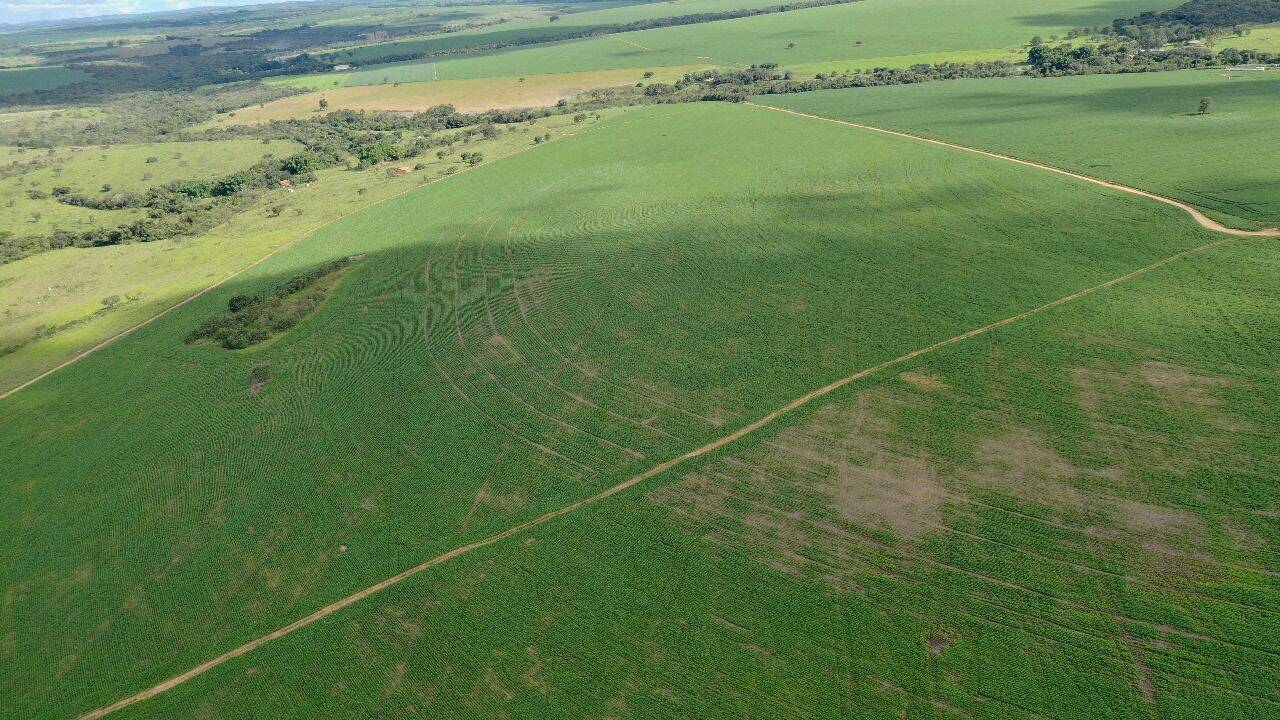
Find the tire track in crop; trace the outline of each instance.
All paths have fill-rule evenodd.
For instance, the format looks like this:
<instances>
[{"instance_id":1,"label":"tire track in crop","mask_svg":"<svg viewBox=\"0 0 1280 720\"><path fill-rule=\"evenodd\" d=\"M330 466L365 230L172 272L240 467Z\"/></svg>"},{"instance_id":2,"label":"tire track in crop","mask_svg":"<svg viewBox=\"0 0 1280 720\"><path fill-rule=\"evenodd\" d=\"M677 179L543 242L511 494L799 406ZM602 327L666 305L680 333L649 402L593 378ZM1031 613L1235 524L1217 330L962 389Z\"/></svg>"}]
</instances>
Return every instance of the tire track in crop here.
<instances>
[{"instance_id":1,"label":"tire track in crop","mask_svg":"<svg viewBox=\"0 0 1280 720\"><path fill-rule=\"evenodd\" d=\"M644 403L648 403L672 412L676 412L710 426L717 426L716 422L709 418L671 404L653 396L640 392L604 377L602 374L590 370L574 360L546 337L530 319L529 314L530 300L526 299L520 289L520 281L509 242L505 247L505 251L510 272L514 280L514 295L522 321L536 339L549 351L567 365L572 367L585 378L611 387ZM622 271L605 276L610 285L621 280ZM593 326L598 322L604 311L603 309L591 322Z\"/></svg>"},{"instance_id":2,"label":"tire track in crop","mask_svg":"<svg viewBox=\"0 0 1280 720\"><path fill-rule=\"evenodd\" d=\"M581 436L589 438L606 447L635 459L643 459L643 454L565 420L540 408L518 393L494 373L493 369L480 360L483 352L472 352L466 338L468 331L476 327L483 329L483 320L479 317L482 313L478 296L484 295L485 289L476 290L474 281L466 287L468 301L464 307L477 306L470 311L478 317L464 325L461 310L464 306L463 275L459 270L464 234L455 249L452 264L454 303L454 326L457 348L464 354L464 362L477 369L492 383L524 409L532 416L538 416L565 430L570 438ZM609 457L597 455L592 449L575 447L576 450L592 460L591 467L616 467ZM480 252L475 248L470 248L477 257L476 266L482 266ZM496 218L486 231L486 238L498 220ZM468 274L475 275L477 271L471 269Z\"/></svg>"},{"instance_id":3,"label":"tire track in crop","mask_svg":"<svg viewBox=\"0 0 1280 720\"><path fill-rule=\"evenodd\" d=\"M525 352L513 342L514 336L507 338L516 363L548 388L545 392L568 400L577 405L616 421L648 433L661 435L678 442L683 440L660 428L647 425L640 421L607 408L588 397L586 389L565 387L564 383L571 383L574 379L565 377L563 364L553 371L554 375L550 376L542 371L527 357ZM489 292L491 275L489 270L483 271L484 301L491 338L505 337L504 333L511 335L510 330L506 330L508 318L516 324L515 312L510 302L501 314L495 313L495 297L510 299L516 284L514 276L507 278L501 266L491 272L498 288L494 294ZM597 418L603 427L609 428L614 422ZM508 234L515 228L514 223Z\"/></svg>"},{"instance_id":4,"label":"tire track in crop","mask_svg":"<svg viewBox=\"0 0 1280 720\"><path fill-rule=\"evenodd\" d=\"M1228 236L1174 254L1121 275L1021 312L933 343L857 371L806 393L726 435L657 464L638 474L595 493L494 534L449 550L320 608L310 614L272 632L258 637L186 671L130 696L79 715L80 720L94 720L161 694L264 645L324 619L373 595L443 563L526 532L583 508L596 504L685 464L708 455L751 435L789 414L860 380L935 352L993 332L1144 275L1189 256L1207 251L1234 241L1236 236ZM1179 634L1196 639L1215 640L1198 634L1175 629ZM1152 623L1125 616L1127 621L1153 627ZM1263 651L1267 655L1280 656L1273 651Z\"/></svg>"},{"instance_id":5,"label":"tire track in crop","mask_svg":"<svg viewBox=\"0 0 1280 720\"><path fill-rule=\"evenodd\" d=\"M1253 231L1230 228L1210 218L1197 208L1185 202L1134 187L1067 170L1053 166L975 147L945 141L927 136L811 114L775 106L744 102L749 106L774 111L808 119L833 123L977 154L1063 175L1112 189L1118 190L1150 199L1176 207L1187 213L1205 229L1238 237L1280 237L1280 228L1269 228Z\"/></svg>"}]
</instances>

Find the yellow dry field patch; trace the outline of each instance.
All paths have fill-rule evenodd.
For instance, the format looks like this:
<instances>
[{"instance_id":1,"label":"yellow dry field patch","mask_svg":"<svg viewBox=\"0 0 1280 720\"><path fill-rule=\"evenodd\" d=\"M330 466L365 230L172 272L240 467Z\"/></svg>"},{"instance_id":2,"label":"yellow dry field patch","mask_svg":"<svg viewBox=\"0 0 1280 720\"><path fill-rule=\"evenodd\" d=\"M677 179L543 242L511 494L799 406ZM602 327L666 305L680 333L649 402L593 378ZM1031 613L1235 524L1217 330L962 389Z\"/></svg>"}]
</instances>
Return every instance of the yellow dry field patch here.
<instances>
[{"instance_id":1,"label":"yellow dry field patch","mask_svg":"<svg viewBox=\"0 0 1280 720\"><path fill-rule=\"evenodd\" d=\"M326 112L342 109L374 111L413 112L448 103L463 112L478 112L491 109L551 106L558 101L589 90L630 85L640 82L670 82L700 66L654 69L652 78L644 79L645 68L572 73L436 81L344 87L292 96L261 105L218 116L211 125L255 124L276 120L309 117L319 112L319 101L322 97L329 102Z\"/></svg>"}]
</instances>

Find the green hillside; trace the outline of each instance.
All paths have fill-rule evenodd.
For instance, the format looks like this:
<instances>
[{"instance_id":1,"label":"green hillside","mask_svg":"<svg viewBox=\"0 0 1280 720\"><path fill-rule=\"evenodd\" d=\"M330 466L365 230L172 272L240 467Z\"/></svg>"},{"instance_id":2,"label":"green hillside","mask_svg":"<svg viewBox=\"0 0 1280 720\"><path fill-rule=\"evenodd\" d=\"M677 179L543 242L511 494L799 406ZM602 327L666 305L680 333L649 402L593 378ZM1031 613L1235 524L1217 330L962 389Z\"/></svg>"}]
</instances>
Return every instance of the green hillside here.
<instances>
[{"instance_id":1,"label":"green hillside","mask_svg":"<svg viewBox=\"0 0 1280 720\"><path fill-rule=\"evenodd\" d=\"M128 338L10 398L0 425L0 462L26 481L4 487L0 520L23 531L4 547L3 586L24 588L5 603L7 624L26 629L8 644L4 696L33 699L10 706L15 717L66 717L149 686L422 560L598 491L685 450L704 444L835 378L1114 277L1212 239L1174 209L1030 169L755 108L697 105L635 111L582 133L353 215ZM259 349L233 352L181 340L236 294L260 292L334 257L365 254L315 317ZM876 543L904 543L913 533L863 517ZM944 433L936 445L944 463L962 463L972 449ZM1018 406L999 383L988 386L988 407ZM439 647L455 631L432 625L430 645ZM307 714L325 713L323 692L307 702ZM275 669L311 678L308 664ZM761 566L746 562L744 588ZM809 502L799 488L786 502ZM567 692L590 703L583 686ZM1017 572L1039 572L1028 558Z\"/></svg>"}]
</instances>

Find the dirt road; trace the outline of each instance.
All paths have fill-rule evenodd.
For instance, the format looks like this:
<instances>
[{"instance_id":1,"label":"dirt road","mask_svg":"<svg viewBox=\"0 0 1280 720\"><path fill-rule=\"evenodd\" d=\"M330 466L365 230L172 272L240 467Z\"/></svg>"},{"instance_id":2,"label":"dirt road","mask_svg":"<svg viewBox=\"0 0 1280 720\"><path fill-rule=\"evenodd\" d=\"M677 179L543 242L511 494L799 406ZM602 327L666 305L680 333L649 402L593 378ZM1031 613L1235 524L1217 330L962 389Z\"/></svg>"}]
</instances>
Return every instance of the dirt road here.
<instances>
[{"instance_id":1,"label":"dirt road","mask_svg":"<svg viewBox=\"0 0 1280 720\"><path fill-rule=\"evenodd\" d=\"M1280 237L1280 228L1270 228L1252 231L1229 228L1212 219L1190 204L1133 187L1070 171L1048 165L978 148L949 142L926 136L810 114L784 108L747 102L746 105L819 121L823 121L913 140L977 154L1051 172L1158 201L1178 208L1190 214L1195 221L1208 230L1243 237Z\"/></svg>"}]
</instances>

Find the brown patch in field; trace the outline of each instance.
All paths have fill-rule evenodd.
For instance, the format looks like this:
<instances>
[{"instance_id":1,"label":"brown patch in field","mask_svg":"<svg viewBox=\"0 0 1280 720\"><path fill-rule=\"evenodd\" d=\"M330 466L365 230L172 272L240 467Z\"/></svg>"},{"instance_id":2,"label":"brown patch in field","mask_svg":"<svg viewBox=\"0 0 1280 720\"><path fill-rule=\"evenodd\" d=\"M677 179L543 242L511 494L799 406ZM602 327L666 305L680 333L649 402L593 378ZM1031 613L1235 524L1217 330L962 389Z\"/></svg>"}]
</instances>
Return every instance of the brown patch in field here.
<instances>
[{"instance_id":1,"label":"brown patch in field","mask_svg":"<svg viewBox=\"0 0 1280 720\"><path fill-rule=\"evenodd\" d=\"M540 309L544 304L547 298L547 294L554 282L554 277L546 266L538 266L530 272L515 279L514 288L521 307L526 312L530 309Z\"/></svg>"},{"instance_id":2,"label":"brown patch in field","mask_svg":"<svg viewBox=\"0 0 1280 720\"><path fill-rule=\"evenodd\" d=\"M1117 511L1118 519L1127 527L1136 532L1166 531L1185 532L1199 529L1204 525L1198 517L1184 510L1129 500L1120 500Z\"/></svg>"},{"instance_id":3,"label":"brown patch in field","mask_svg":"<svg viewBox=\"0 0 1280 720\"><path fill-rule=\"evenodd\" d=\"M532 663L530 667L522 674L522 678L529 687L533 688L543 695L548 695L552 692L553 688L541 675L541 671L544 666L544 662L539 653L537 646L530 645L526 649Z\"/></svg>"},{"instance_id":4,"label":"brown patch in field","mask_svg":"<svg viewBox=\"0 0 1280 720\"><path fill-rule=\"evenodd\" d=\"M59 661L54 675L55 679L59 680L75 665L79 658L79 654L72 654Z\"/></svg>"},{"instance_id":5,"label":"brown patch in field","mask_svg":"<svg viewBox=\"0 0 1280 720\"><path fill-rule=\"evenodd\" d=\"M498 673L491 667L486 667L485 671L484 684L487 688L491 697L500 696L505 700L509 701L514 698L514 694L504 686Z\"/></svg>"},{"instance_id":6,"label":"brown patch in field","mask_svg":"<svg viewBox=\"0 0 1280 720\"><path fill-rule=\"evenodd\" d=\"M861 549L881 543L882 531L909 541L933 532L941 523L942 505L949 497L923 449L912 445L910 439L895 437L895 417L908 402L882 391L868 389L849 402L824 406L800 425L782 431L773 438L650 493L650 499L670 509L712 542L745 549L761 564L793 576L820 579L841 590L862 591L854 575L868 565Z\"/></svg>"},{"instance_id":7,"label":"brown patch in field","mask_svg":"<svg viewBox=\"0 0 1280 720\"><path fill-rule=\"evenodd\" d=\"M512 513L525 506L529 500L527 494L523 489L519 489L504 493L493 490L487 480L476 492L469 508L462 521L462 531L467 532L477 513L484 509L492 511L496 509L505 513Z\"/></svg>"},{"instance_id":8,"label":"brown patch in field","mask_svg":"<svg viewBox=\"0 0 1280 720\"><path fill-rule=\"evenodd\" d=\"M984 438L978 442L977 455L978 468L966 474L967 479L977 486L991 489L1043 505L1060 508L1082 508L1085 504L1085 499L1072 483L1081 472L1052 448L1042 436L1027 428L1014 428L998 436Z\"/></svg>"},{"instance_id":9,"label":"brown patch in field","mask_svg":"<svg viewBox=\"0 0 1280 720\"><path fill-rule=\"evenodd\" d=\"M505 364L523 364L523 356L508 339L498 333L490 336L486 344L486 350L481 351L482 353L486 352L493 357L499 362Z\"/></svg>"},{"instance_id":10,"label":"brown patch in field","mask_svg":"<svg viewBox=\"0 0 1280 720\"><path fill-rule=\"evenodd\" d=\"M936 655L941 653L953 644L953 640L937 635L929 635L925 641L927 647L930 653Z\"/></svg>"},{"instance_id":11,"label":"brown patch in field","mask_svg":"<svg viewBox=\"0 0 1280 720\"><path fill-rule=\"evenodd\" d=\"M1223 527L1225 533L1231 540L1233 545L1237 548L1242 550L1255 551L1263 547L1266 541L1262 536L1252 531L1229 522Z\"/></svg>"},{"instance_id":12,"label":"brown patch in field","mask_svg":"<svg viewBox=\"0 0 1280 720\"><path fill-rule=\"evenodd\" d=\"M1198 467L1229 464L1234 467L1247 468L1252 464L1251 458L1232 449L1233 433L1254 431L1252 423L1236 414L1219 395L1223 389L1241 386L1238 380L1196 373L1173 363L1150 361L1123 371L1107 365L1074 369L1072 374L1080 404L1092 420L1094 429L1105 438L1107 453L1120 465L1139 465L1184 474ZM1176 438L1153 430L1116 424L1112 410L1120 410L1134 402L1148 402L1153 391L1162 410L1188 421L1187 426Z\"/></svg>"},{"instance_id":13,"label":"brown patch in field","mask_svg":"<svg viewBox=\"0 0 1280 720\"><path fill-rule=\"evenodd\" d=\"M1221 404L1221 400L1211 393L1214 388L1231 385L1231 381L1210 376L1194 374L1184 367L1169 363L1153 361L1143 364L1139 369L1140 376L1149 384L1173 400L1207 406L1215 406Z\"/></svg>"},{"instance_id":14,"label":"brown patch in field","mask_svg":"<svg viewBox=\"0 0 1280 720\"><path fill-rule=\"evenodd\" d=\"M950 386L934 375L921 371L907 371L899 374L899 378L903 381L922 390L935 391L947 390Z\"/></svg>"}]
</instances>

